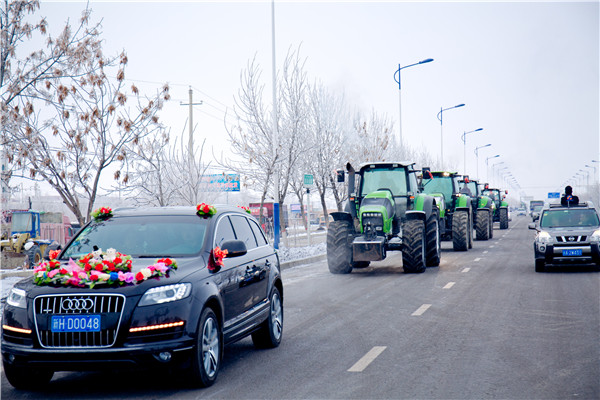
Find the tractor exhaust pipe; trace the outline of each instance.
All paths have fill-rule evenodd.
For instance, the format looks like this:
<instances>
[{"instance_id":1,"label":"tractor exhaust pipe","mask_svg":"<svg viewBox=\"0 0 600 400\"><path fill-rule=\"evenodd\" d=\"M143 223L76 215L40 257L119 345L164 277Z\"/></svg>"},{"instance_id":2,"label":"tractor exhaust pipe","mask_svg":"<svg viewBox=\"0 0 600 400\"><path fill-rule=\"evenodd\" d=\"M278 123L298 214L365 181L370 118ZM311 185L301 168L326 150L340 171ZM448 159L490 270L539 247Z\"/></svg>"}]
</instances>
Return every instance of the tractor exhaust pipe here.
<instances>
[{"instance_id":1,"label":"tractor exhaust pipe","mask_svg":"<svg viewBox=\"0 0 600 400\"><path fill-rule=\"evenodd\" d=\"M348 173L348 194L349 198L350 212L353 218L357 218L356 202L355 195L356 197L355 188L355 171L351 164L348 162L346 166Z\"/></svg>"}]
</instances>

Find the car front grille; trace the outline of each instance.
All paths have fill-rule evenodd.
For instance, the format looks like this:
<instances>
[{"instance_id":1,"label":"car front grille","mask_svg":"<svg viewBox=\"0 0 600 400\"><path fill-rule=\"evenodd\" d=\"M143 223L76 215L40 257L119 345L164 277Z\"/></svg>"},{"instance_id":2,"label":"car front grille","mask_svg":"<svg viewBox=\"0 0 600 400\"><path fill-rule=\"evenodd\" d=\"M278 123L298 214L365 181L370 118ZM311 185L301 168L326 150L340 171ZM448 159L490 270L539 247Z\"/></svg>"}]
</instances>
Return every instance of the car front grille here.
<instances>
[{"instance_id":1,"label":"car front grille","mask_svg":"<svg viewBox=\"0 0 600 400\"><path fill-rule=\"evenodd\" d=\"M125 303L125 296L117 294L86 294L82 295L49 295L39 296L34 299L34 316L37 335L41 346L45 348L105 348L114 345L117 335ZM53 315L85 315L94 314L101 316L101 327L99 332L52 332L51 327L51 320Z\"/></svg>"},{"instance_id":2,"label":"car front grille","mask_svg":"<svg viewBox=\"0 0 600 400\"><path fill-rule=\"evenodd\" d=\"M584 235L582 236L572 235L568 235L570 236L557 236L556 238L558 243L574 243L585 242L587 238L588 237Z\"/></svg>"}]
</instances>

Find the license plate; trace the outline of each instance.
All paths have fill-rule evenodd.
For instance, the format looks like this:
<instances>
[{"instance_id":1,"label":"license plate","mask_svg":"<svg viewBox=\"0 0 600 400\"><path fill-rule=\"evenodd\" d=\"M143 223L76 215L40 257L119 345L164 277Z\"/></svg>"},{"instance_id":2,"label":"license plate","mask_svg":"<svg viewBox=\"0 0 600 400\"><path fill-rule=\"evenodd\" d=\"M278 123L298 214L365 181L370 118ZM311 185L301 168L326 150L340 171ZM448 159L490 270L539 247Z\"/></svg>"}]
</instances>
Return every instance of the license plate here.
<instances>
[{"instance_id":1,"label":"license plate","mask_svg":"<svg viewBox=\"0 0 600 400\"><path fill-rule=\"evenodd\" d=\"M52 316L51 323L51 332L99 332L101 329L101 315L89 314L91 315L70 315Z\"/></svg>"},{"instance_id":2,"label":"license plate","mask_svg":"<svg viewBox=\"0 0 600 400\"><path fill-rule=\"evenodd\" d=\"M562 255L565 256L581 256L582 254L582 249L568 249L566 250L562 250Z\"/></svg>"}]
</instances>

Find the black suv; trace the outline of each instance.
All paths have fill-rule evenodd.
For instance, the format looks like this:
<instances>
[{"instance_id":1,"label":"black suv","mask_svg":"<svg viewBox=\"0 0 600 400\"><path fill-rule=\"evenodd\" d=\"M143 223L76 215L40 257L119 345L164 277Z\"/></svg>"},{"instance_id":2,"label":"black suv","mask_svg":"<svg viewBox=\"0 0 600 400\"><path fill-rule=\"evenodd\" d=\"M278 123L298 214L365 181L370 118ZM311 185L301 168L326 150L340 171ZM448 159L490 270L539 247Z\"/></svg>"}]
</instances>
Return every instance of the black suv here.
<instances>
[{"instance_id":1,"label":"black suv","mask_svg":"<svg viewBox=\"0 0 600 400\"><path fill-rule=\"evenodd\" d=\"M594 263L600 267L600 252L599 248L600 238L600 221L597 212L591 203L581 203L577 205L567 207L559 204L552 204L544 207L540 212L539 225L529 223L529 229L536 229L537 233L534 242L535 266L536 272L544 272L546 264L589 264Z\"/></svg>"},{"instance_id":2,"label":"black suv","mask_svg":"<svg viewBox=\"0 0 600 400\"><path fill-rule=\"evenodd\" d=\"M277 253L267 241L256 220L241 208L229 206L205 206L206 214L193 207L178 207L127 209L109 210L85 226L59 254L54 254L35 269L33 276L17 283L9 294L3 317L1 350L6 378L16 388L32 389L49 382L55 371L67 371L168 366L188 373L197 386L209 386L215 382L223 356L224 345L251 335L256 347L277 347L281 341L283 325L283 289Z\"/></svg>"}]
</instances>

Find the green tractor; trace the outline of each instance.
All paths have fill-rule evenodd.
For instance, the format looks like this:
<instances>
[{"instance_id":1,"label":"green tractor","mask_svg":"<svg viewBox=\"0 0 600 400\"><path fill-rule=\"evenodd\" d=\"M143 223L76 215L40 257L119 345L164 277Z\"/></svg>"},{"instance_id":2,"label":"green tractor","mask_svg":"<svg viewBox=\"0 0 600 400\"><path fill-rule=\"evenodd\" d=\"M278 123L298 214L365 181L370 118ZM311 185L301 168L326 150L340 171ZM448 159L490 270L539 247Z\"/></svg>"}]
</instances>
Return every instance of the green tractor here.
<instances>
[{"instance_id":1,"label":"green tractor","mask_svg":"<svg viewBox=\"0 0 600 400\"><path fill-rule=\"evenodd\" d=\"M333 220L329 225L327 236L327 258L329 269L332 273L339 274L350 273L353 268L367 267L371 262L385 259L388 251L401 251L404 273L423 273L427 266L438 266L440 262L441 250L439 226L439 212L433 197L420 193L416 175L418 171L413 168L414 164L408 163L376 162L361 165L357 173L349 162L346 166L348 177L348 188L349 198L344 211L331 213ZM345 176L343 171L338 171L338 181L343 183Z\"/></svg>"},{"instance_id":2,"label":"green tractor","mask_svg":"<svg viewBox=\"0 0 600 400\"><path fill-rule=\"evenodd\" d=\"M471 198L468 193L462 193L459 186L459 174L450 172L430 172L425 168L422 179L423 191L436 199L436 204L440 204L440 229L442 240L452 240L454 251L466 251L473 246L473 215Z\"/></svg>"},{"instance_id":3,"label":"green tractor","mask_svg":"<svg viewBox=\"0 0 600 400\"><path fill-rule=\"evenodd\" d=\"M500 229L508 229L509 225L508 208L508 203L504 199L508 191L503 192L499 189L491 188L486 184L482 194L491 198L495 204L495 211L493 217L493 222L499 222Z\"/></svg>"},{"instance_id":4,"label":"green tractor","mask_svg":"<svg viewBox=\"0 0 600 400\"><path fill-rule=\"evenodd\" d=\"M495 204L490 197L483 195L482 190L482 186L475 180L470 180L468 176L463 176L459 183L462 191L469 191L472 195L472 209L475 210L474 215L474 224L477 240L487 240L493 238L493 216L496 208ZM466 185L467 189L464 189Z\"/></svg>"}]
</instances>

